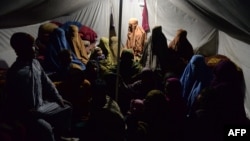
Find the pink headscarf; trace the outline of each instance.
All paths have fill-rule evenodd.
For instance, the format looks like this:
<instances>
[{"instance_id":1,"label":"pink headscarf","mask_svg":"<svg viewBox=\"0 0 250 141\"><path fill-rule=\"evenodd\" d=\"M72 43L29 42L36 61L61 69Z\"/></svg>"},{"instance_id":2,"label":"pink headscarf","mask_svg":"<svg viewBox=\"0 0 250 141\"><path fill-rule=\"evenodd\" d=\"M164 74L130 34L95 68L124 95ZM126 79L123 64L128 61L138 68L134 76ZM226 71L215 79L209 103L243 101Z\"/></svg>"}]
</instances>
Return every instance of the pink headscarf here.
<instances>
[{"instance_id":1,"label":"pink headscarf","mask_svg":"<svg viewBox=\"0 0 250 141\"><path fill-rule=\"evenodd\" d=\"M96 42L96 38L98 37L95 31L89 27L83 25L79 30L79 34L80 34L82 39L85 40L90 41L90 43L95 43Z\"/></svg>"}]
</instances>

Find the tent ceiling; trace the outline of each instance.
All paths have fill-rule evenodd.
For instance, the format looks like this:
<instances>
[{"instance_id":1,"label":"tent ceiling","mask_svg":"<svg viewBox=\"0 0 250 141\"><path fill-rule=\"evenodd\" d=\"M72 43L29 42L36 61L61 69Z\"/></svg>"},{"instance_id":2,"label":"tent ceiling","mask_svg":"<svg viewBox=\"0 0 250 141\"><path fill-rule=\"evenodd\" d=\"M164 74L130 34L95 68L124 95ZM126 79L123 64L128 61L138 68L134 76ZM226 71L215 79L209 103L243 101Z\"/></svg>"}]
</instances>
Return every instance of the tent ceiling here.
<instances>
[{"instance_id":1,"label":"tent ceiling","mask_svg":"<svg viewBox=\"0 0 250 141\"><path fill-rule=\"evenodd\" d=\"M205 21L216 28L224 32L225 32L231 36L238 39L250 44L250 23L250 16L248 10L250 6L250 2L245 0L185 0L187 1L179 0L170 0L175 6L192 16L196 17L202 18L203 21Z\"/></svg>"},{"instance_id":2,"label":"tent ceiling","mask_svg":"<svg viewBox=\"0 0 250 141\"><path fill-rule=\"evenodd\" d=\"M0 3L0 28L6 28L15 27L33 24L39 23L45 21L65 15L67 15L78 10L82 7L86 6L87 5L91 2L97 1L99 0L1 0Z\"/></svg>"}]
</instances>

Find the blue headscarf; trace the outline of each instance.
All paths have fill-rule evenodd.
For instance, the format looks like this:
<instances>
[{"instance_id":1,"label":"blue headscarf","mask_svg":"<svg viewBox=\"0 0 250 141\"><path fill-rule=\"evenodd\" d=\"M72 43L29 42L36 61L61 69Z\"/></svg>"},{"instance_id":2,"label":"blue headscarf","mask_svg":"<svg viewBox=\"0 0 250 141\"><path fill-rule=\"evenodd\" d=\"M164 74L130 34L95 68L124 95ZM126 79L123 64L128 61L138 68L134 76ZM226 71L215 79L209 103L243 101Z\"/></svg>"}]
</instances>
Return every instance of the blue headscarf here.
<instances>
[{"instance_id":1,"label":"blue headscarf","mask_svg":"<svg viewBox=\"0 0 250 141\"><path fill-rule=\"evenodd\" d=\"M74 25L78 27L79 30L82 26L83 25L79 22L75 21L68 21L66 22L59 27L61 28L65 31L66 35L69 31L69 27L72 25Z\"/></svg>"},{"instance_id":2,"label":"blue headscarf","mask_svg":"<svg viewBox=\"0 0 250 141\"><path fill-rule=\"evenodd\" d=\"M45 70L49 72L57 72L60 68L60 66L59 62L58 55L62 50L71 50L69 44L66 39L65 32L62 28L56 28L52 33L50 37L50 42L46 50L45 59L45 63L44 61L45 66ZM77 59L76 55L72 52L72 63L74 63L80 65L83 70L87 69L86 68L84 64L78 59Z\"/></svg>"},{"instance_id":3,"label":"blue headscarf","mask_svg":"<svg viewBox=\"0 0 250 141\"><path fill-rule=\"evenodd\" d=\"M206 65L204 57L201 55L193 55L193 56L187 65L180 79L182 86L183 89L182 96L186 101L188 107L190 110L197 96L201 91L203 89L206 87L208 87L212 79L212 72L210 68Z\"/></svg>"}]
</instances>

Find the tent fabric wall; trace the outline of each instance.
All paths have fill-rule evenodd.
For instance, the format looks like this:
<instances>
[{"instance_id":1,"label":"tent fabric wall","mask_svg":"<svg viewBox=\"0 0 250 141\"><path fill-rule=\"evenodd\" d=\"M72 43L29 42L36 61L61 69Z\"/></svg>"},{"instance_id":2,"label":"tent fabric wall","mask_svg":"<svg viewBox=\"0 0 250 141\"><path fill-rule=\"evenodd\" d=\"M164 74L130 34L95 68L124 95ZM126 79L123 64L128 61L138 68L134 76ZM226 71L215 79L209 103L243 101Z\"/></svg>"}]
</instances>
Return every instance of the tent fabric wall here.
<instances>
[{"instance_id":1,"label":"tent fabric wall","mask_svg":"<svg viewBox=\"0 0 250 141\"><path fill-rule=\"evenodd\" d=\"M168 42L169 42L174 38L176 31L180 28L186 29L188 33L187 37L193 46L196 53L200 53L206 55L220 54L225 55L242 68L245 80L246 90L245 107L248 117L250 117L250 63L248 58L250 53L250 15L247 13L250 6L250 2L243 0L222 0L218 1L198 0L146 0L147 4L149 21L149 25L151 29L155 26L161 25ZM19 15L9 11L11 10L15 10L16 6L9 10L7 12L7 17L3 15L6 14L2 8L0 11L0 34L0 67L8 67L14 62L16 55L9 45L9 39L12 34L17 31L24 31L29 33L36 37L39 25L44 22L51 20L60 22L73 21L78 21L85 25L90 27L98 33L98 39L102 37L108 37L110 12L114 13L113 14L116 31L118 31L119 19L121 17L121 40L122 44L125 44L127 35L129 19L133 17L138 19L140 25L142 22L142 13L143 7L140 5L139 0L123 0L122 16L119 17L119 0L76 0L71 6L68 1L64 0L60 1L60 6L67 7L63 13L63 8L58 7L54 7L55 14L50 15L47 13L54 11L50 8L43 14L41 8L46 8L45 2L46 0L41 0L37 1L33 0L26 0L26 3L21 4L29 8L42 4L40 8L41 12L37 11L32 15L16 17L16 23L13 23L15 20L14 16ZM29 19L36 14L40 15L41 19ZM8 16L12 16L10 22L4 20L8 20ZM10 2L5 0L7 7ZM20 11L26 11L23 7ZM23 19L26 23L19 21ZM48 3L53 1L47 0L47 4ZM24 25L30 23L31 25L24 26ZM18 25L22 27L12 27ZM6 24L9 23L9 29ZM150 36L151 32L149 32L148 37ZM68 6L63 5L68 3Z\"/></svg>"},{"instance_id":2,"label":"tent fabric wall","mask_svg":"<svg viewBox=\"0 0 250 141\"><path fill-rule=\"evenodd\" d=\"M111 11L112 4L111 4L110 0L102 0L98 1L95 1L90 5L86 7L84 7L76 12L72 14L54 19L52 20L58 22L63 23L67 21L77 21L81 23L86 26L90 27L96 31L97 32L98 30L98 42L101 37L108 37L109 35L109 22L110 22L109 18Z\"/></svg>"}]
</instances>

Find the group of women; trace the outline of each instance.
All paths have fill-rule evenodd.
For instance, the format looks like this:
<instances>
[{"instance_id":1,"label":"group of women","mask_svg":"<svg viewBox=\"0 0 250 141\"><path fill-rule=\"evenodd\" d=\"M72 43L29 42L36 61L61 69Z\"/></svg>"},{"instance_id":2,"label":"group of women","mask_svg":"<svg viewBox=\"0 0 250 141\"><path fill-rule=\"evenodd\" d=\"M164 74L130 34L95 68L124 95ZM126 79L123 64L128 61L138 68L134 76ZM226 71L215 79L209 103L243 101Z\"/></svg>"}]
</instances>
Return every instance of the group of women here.
<instances>
[{"instance_id":1,"label":"group of women","mask_svg":"<svg viewBox=\"0 0 250 141\"><path fill-rule=\"evenodd\" d=\"M68 22L64 24L52 23L42 24L39 29L38 36L35 43L37 48L38 53L36 57L62 97L70 102L73 110L72 123L72 128L73 136L77 136L81 140L95 140L128 141L142 140L149 141L182 140L186 139L197 140L223 140L223 130L225 126L230 125L246 124L247 121L244 109L244 82L241 70L229 58L220 59L213 66L208 65L209 59L201 54L194 54L192 45L187 38L187 31L183 29L178 30L175 38L168 44L161 26L154 27L151 34L140 53L134 53L132 48L123 47L120 55L114 54L113 50L120 47L117 43L117 37L108 38L102 37L98 45L96 45L96 39L97 35L94 31L73 22ZM114 58L119 56L119 63Z\"/></svg>"}]
</instances>

